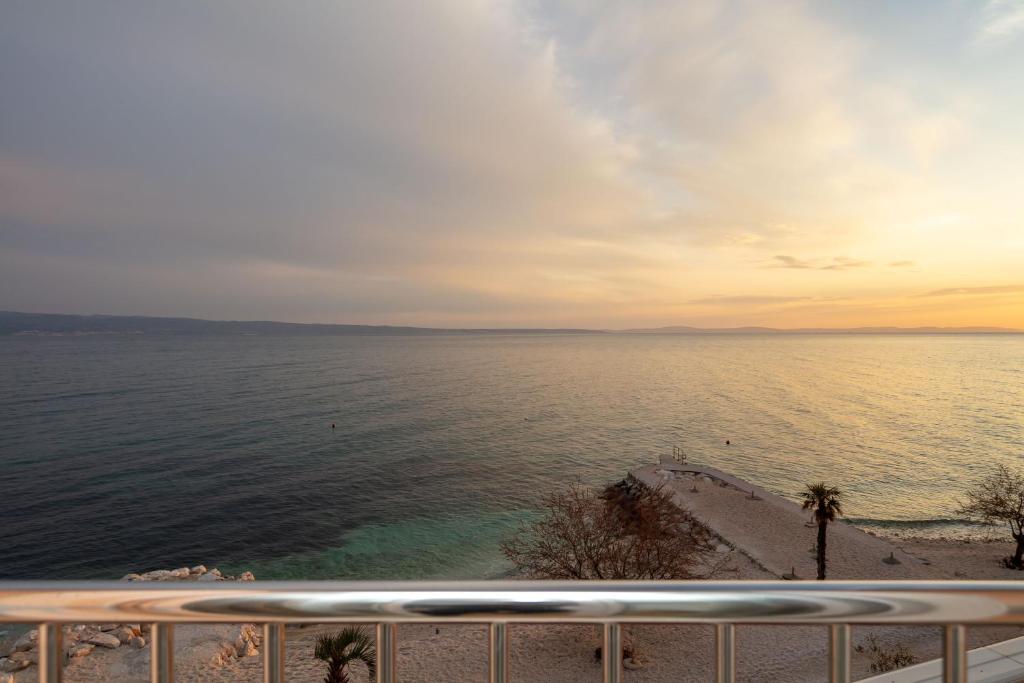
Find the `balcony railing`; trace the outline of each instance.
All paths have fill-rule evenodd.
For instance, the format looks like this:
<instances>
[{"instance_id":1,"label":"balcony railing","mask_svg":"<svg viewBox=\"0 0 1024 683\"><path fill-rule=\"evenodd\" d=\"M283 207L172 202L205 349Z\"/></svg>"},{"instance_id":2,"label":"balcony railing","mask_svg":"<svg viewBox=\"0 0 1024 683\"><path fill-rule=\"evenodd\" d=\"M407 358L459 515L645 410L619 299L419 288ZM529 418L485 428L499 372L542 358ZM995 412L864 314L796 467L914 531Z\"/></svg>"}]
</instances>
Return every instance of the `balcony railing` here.
<instances>
[{"instance_id":1,"label":"balcony railing","mask_svg":"<svg viewBox=\"0 0 1024 683\"><path fill-rule=\"evenodd\" d=\"M606 683L621 682L621 626L636 623L714 624L716 628L716 677L719 682L735 681L735 628L736 624L830 625L830 680L834 683L850 682L851 625L944 625L944 681L966 683L966 625L1024 625L1024 584L1015 582L586 582L501 581L464 583L378 582L269 582L212 584L136 582L0 582L0 623L39 623L38 679L44 683L61 681L63 651L61 643L62 624L112 622L151 623L151 682L168 683L173 679L173 628L176 623L263 623L264 682L284 682L285 625L291 623L375 623L378 653L377 682L390 683L396 679L395 654L400 623L489 623L489 678L494 683L509 681L509 623L591 623L604 625L603 674Z\"/></svg>"}]
</instances>

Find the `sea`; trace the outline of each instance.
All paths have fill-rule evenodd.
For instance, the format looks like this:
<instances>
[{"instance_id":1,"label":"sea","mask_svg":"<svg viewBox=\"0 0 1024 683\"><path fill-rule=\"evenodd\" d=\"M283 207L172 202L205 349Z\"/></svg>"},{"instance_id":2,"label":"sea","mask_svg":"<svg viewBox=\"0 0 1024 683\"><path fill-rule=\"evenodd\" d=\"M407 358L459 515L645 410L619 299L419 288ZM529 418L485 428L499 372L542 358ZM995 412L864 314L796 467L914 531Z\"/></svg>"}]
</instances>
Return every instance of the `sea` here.
<instances>
[{"instance_id":1,"label":"sea","mask_svg":"<svg viewBox=\"0 0 1024 683\"><path fill-rule=\"evenodd\" d=\"M269 579L450 579L503 577L510 572L499 542L538 516L544 497L574 482L597 486L618 480L631 468L681 449L689 458L730 472L791 499L808 483L821 480L842 488L847 521L878 533L932 537L969 537L999 532L958 518L957 499L997 463L1024 468L1024 335L441 334L429 336L191 336L125 335L0 337L0 578L118 578L125 573L200 564Z\"/></svg>"}]
</instances>

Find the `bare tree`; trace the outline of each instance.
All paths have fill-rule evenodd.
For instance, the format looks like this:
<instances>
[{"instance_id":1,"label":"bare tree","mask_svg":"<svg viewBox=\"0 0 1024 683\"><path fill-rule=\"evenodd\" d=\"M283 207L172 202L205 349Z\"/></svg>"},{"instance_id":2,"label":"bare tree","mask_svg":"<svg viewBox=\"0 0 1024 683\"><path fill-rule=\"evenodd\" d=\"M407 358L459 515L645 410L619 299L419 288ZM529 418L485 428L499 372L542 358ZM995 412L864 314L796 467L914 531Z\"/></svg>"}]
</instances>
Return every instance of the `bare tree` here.
<instances>
[{"instance_id":1,"label":"bare tree","mask_svg":"<svg viewBox=\"0 0 1024 683\"><path fill-rule=\"evenodd\" d=\"M1006 566L1017 569L1024 569L1024 476L1000 464L991 474L966 493L966 500L960 502L959 512L971 518L990 524L1007 524L1011 535L1017 544L1014 555L1005 559Z\"/></svg>"},{"instance_id":2,"label":"bare tree","mask_svg":"<svg viewBox=\"0 0 1024 683\"><path fill-rule=\"evenodd\" d=\"M550 495L544 501L544 515L538 520L520 528L516 534L502 544L502 550L521 572L531 578L558 579L697 579L702 561L715 551L714 538L710 531L672 501L671 494L659 488L651 488L635 480L625 480L607 487L601 494L578 483Z\"/></svg>"}]
</instances>

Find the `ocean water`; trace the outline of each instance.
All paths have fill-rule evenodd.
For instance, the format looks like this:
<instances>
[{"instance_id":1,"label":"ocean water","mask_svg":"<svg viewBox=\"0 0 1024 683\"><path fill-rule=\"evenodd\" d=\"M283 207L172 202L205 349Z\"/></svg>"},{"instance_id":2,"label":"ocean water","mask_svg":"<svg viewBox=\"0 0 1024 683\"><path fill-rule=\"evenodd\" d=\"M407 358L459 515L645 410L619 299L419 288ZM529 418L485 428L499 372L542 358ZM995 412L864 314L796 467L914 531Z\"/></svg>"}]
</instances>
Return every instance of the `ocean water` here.
<instances>
[{"instance_id":1,"label":"ocean water","mask_svg":"<svg viewBox=\"0 0 1024 683\"><path fill-rule=\"evenodd\" d=\"M826 479L846 491L848 518L867 528L919 535L984 534L955 518L956 498L996 462L1024 467L1024 336L457 335L422 337L0 337L0 578L111 578L132 571L203 563L229 570L252 569L259 578L492 578L509 572L498 548L500 540L535 514L540 497L575 480L599 485L682 445L691 459L725 469L783 495L794 496L807 481Z\"/></svg>"}]
</instances>

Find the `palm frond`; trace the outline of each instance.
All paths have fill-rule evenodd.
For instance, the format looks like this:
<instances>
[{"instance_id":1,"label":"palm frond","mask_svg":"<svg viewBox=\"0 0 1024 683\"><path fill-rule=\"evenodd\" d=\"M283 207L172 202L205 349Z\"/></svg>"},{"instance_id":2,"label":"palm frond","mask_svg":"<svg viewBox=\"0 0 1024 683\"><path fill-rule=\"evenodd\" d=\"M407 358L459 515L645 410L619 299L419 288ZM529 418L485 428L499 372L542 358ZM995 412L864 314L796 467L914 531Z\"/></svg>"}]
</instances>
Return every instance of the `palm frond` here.
<instances>
[{"instance_id":1,"label":"palm frond","mask_svg":"<svg viewBox=\"0 0 1024 683\"><path fill-rule=\"evenodd\" d=\"M806 489L800 493L803 510L814 510L815 519L819 521L833 521L836 517L844 514L842 508L842 493L837 487L831 486L823 482L806 485Z\"/></svg>"},{"instance_id":2,"label":"palm frond","mask_svg":"<svg viewBox=\"0 0 1024 683\"><path fill-rule=\"evenodd\" d=\"M331 672L337 672L340 676L339 680L347 680L343 672L353 663L357 661L363 662L369 671L371 679L376 675L376 655L374 639L361 628L355 627L348 627L338 632L323 634L318 637L314 651L314 657L326 661Z\"/></svg>"}]
</instances>

